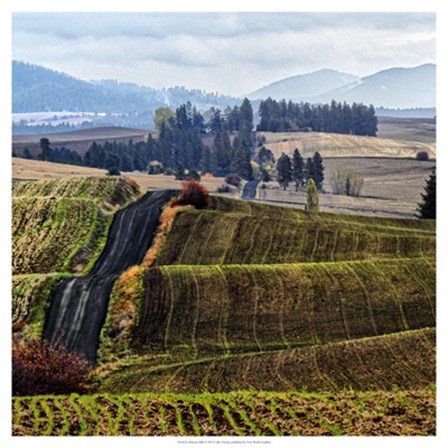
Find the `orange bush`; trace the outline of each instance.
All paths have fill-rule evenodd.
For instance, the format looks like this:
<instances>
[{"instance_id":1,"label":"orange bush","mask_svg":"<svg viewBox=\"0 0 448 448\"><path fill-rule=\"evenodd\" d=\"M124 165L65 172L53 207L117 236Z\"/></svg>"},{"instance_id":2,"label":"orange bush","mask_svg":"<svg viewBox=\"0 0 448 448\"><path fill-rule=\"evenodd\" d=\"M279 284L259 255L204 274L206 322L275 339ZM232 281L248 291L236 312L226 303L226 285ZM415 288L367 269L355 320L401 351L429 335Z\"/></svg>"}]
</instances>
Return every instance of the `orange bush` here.
<instances>
[{"instance_id":1,"label":"orange bush","mask_svg":"<svg viewBox=\"0 0 448 448\"><path fill-rule=\"evenodd\" d=\"M15 396L22 395L61 394L74 393L83 393L87 392L89 379L88 374L92 366L82 355L67 350L58 344L52 344L32 338L27 344L13 342L12 353L12 391Z\"/></svg>"},{"instance_id":2,"label":"orange bush","mask_svg":"<svg viewBox=\"0 0 448 448\"><path fill-rule=\"evenodd\" d=\"M205 186L199 182L194 180L190 180L183 183L183 188L176 202L180 205L191 205L198 209L204 209L210 204L211 200L210 196Z\"/></svg>"}]
</instances>

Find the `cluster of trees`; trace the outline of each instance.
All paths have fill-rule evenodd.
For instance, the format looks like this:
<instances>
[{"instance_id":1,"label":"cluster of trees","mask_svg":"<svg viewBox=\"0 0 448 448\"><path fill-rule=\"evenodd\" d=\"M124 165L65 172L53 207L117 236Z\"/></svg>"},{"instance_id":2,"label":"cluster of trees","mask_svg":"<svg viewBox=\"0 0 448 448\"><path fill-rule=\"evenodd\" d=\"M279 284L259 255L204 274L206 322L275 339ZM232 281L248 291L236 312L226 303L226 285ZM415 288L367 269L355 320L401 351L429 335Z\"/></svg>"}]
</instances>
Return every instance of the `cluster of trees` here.
<instances>
[{"instance_id":1,"label":"cluster of trees","mask_svg":"<svg viewBox=\"0 0 448 448\"><path fill-rule=\"evenodd\" d=\"M40 142L41 151L39 156L41 160L80 165L117 171L147 171L151 174L177 174L181 180L184 173L202 172L225 177L229 173L236 173L246 180L251 180L254 174L251 162L253 151L253 111L250 101L245 98L240 107L229 108L223 113L218 109L211 109L209 121L188 102L180 106L174 111L168 108L159 108L156 113L155 122L158 132L158 139L153 138L151 134L146 141L134 143L131 139L128 143L117 142L93 143L83 157L66 148L51 148L49 138L42 138ZM210 145L204 144L204 134L211 131ZM30 151L25 149L23 157L32 158ZM189 177L198 178L194 175Z\"/></svg>"},{"instance_id":2,"label":"cluster of trees","mask_svg":"<svg viewBox=\"0 0 448 448\"><path fill-rule=\"evenodd\" d=\"M305 131L310 130L318 132L328 132L346 134L373 136L377 136L377 127L378 121L376 116L374 107L371 105L368 107L361 103L353 103L351 106L345 102L344 103L333 101L329 104L312 105L306 102L294 103L290 100L288 103L284 100L278 101L268 98L260 103L259 110L260 122L256 129L260 131L283 132Z\"/></svg>"},{"instance_id":3,"label":"cluster of trees","mask_svg":"<svg viewBox=\"0 0 448 448\"><path fill-rule=\"evenodd\" d=\"M287 155L283 153L277 161L277 180L280 186L285 190L286 190L291 182L294 182L296 191L307 184L311 178L317 189L318 190L322 190L324 178L324 168L322 158L319 152L315 152L312 158L308 158L304 160L297 148L295 148L292 159Z\"/></svg>"},{"instance_id":4,"label":"cluster of trees","mask_svg":"<svg viewBox=\"0 0 448 448\"><path fill-rule=\"evenodd\" d=\"M352 196L359 197L364 183L363 177L358 173L352 169L337 167L333 172L330 179L330 183L332 190L332 194Z\"/></svg>"},{"instance_id":5,"label":"cluster of trees","mask_svg":"<svg viewBox=\"0 0 448 448\"><path fill-rule=\"evenodd\" d=\"M249 100L245 99L240 107L235 107L223 115L219 109L212 109L210 120L206 121L202 115L189 103L182 105L173 112L168 109L159 109L156 113L156 125L159 130L159 139L154 142L150 160L158 160L165 170L176 169L180 165L188 170L199 170L203 173L209 173L222 176L231 172L238 173L243 179L250 180L253 176L251 163L252 149L253 110ZM208 130L213 134L213 144L209 146L204 144L202 136Z\"/></svg>"}]
</instances>

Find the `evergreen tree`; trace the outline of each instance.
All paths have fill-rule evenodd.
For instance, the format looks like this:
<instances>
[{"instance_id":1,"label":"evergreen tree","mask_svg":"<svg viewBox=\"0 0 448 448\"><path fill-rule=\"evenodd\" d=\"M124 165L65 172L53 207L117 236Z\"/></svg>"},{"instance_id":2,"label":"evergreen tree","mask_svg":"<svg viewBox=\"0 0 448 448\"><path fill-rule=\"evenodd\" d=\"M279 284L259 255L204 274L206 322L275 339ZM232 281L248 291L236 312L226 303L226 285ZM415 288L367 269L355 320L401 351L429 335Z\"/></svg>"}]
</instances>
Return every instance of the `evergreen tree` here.
<instances>
[{"instance_id":1,"label":"evergreen tree","mask_svg":"<svg viewBox=\"0 0 448 448\"><path fill-rule=\"evenodd\" d=\"M240 140L246 139L249 143L251 140L251 134L253 127L253 110L250 101L246 98L245 98L240 108L239 119L239 134Z\"/></svg>"},{"instance_id":2,"label":"evergreen tree","mask_svg":"<svg viewBox=\"0 0 448 448\"><path fill-rule=\"evenodd\" d=\"M41 138L40 141L40 147L41 151L40 155L40 159L44 161L50 161L51 157L51 153L52 151L50 147L50 142L48 138Z\"/></svg>"},{"instance_id":3,"label":"evergreen tree","mask_svg":"<svg viewBox=\"0 0 448 448\"><path fill-rule=\"evenodd\" d=\"M296 191L298 191L299 187L303 185L304 183L304 161L297 148L294 151L293 155L292 164L292 179L294 182Z\"/></svg>"},{"instance_id":4,"label":"evergreen tree","mask_svg":"<svg viewBox=\"0 0 448 448\"><path fill-rule=\"evenodd\" d=\"M285 191L292 179L292 169L291 160L289 156L283 153L280 157L277 162L277 179L280 186L284 189Z\"/></svg>"},{"instance_id":5,"label":"evergreen tree","mask_svg":"<svg viewBox=\"0 0 448 448\"><path fill-rule=\"evenodd\" d=\"M313 175L311 176L314 180L317 188L319 190L321 190L323 186L324 176L324 172L323 161L321 157L319 152L315 152L313 156L312 162L313 166Z\"/></svg>"},{"instance_id":6,"label":"evergreen tree","mask_svg":"<svg viewBox=\"0 0 448 448\"><path fill-rule=\"evenodd\" d=\"M313 179L309 179L307 183L307 199L306 210L311 211L318 211L319 209L319 197L317 188L315 183Z\"/></svg>"},{"instance_id":7,"label":"evergreen tree","mask_svg":"<svg viewBox=\"0 0 448 448\"><path fill-rule=\"evenodd\" d=\"M239 139L234 139L234 156L230 165L231 171L236 173L240 175L243 179L248 181L253 179L253 170L251 162L251 157L250 144L245 139L240 141Z\"/></svg>"},{"instance_id":8,"label":"evergreen tree","mask_svg":"<svg viewBox=\"0 0 448 448\"><path fill-rule=\"evenodd\" d=\"M423 199L422 203L418 204L418 217L424 219L436 219L436 173L434 167L431 176L426 180L426 184L424 188L425 193L421 194Z\"/></svg>"},{"instance_id":9,"label":"evergreen tree","mask_svg":"<svg viewBox=\"0 0 448 448\"><path fill-rule=\"evenodd\" d=\"M26 159L32 160L33 158L33 157L28 147L25 147L23 151L23 157Z\"/></svg>"},{"instance_id":10,"label":"evergreen tree","mask_svg":"<svg viewBox=\"0 0 448 448\"><path fill-rule=\"evenodd\" d=\"M310 158L308 157L306 161L304 172L304 179L306 182L310 179L314 178L314 166L312 158Z\"/></svg>"}]
</instances>

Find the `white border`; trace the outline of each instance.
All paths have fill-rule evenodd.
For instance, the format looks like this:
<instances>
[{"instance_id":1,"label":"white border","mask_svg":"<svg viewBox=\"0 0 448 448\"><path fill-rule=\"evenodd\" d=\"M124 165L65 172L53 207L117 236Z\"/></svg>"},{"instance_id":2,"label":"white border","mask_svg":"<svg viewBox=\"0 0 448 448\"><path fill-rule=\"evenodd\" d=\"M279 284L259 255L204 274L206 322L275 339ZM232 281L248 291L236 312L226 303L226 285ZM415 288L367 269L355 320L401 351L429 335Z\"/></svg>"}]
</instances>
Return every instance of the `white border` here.
<instances>
[{"instance_id":1,"label":"white border","mask_svg":"<svg viewBox=\"0 0 448 448\"><path fill-rule=\"evenodd\" d=\"M101 446L105 445L152 446L162 447L185 446L179 442L190 440L208 441L207 445L218 445L219 439L206 437L196 438L88 438L78 437L62 438L13 438L9 436L11 426L10 413L5 416L5 410L10 409L10 307L9 299L10 275L10 186L11 96L11 12L144 12L263 12L422 12L437 12L437 111L438 125L437 129L438 211L437 239L438 249L437 270L438 278L437 293L438 357L437 380L438 414L437 436L420 438L392 437L279 438L244 438L244 442L268 440L273 442L267 446L295 447L314 447L319 446L344 447L397 447L401 445L408 447L448 447L448 415L447 411L448 387L447 367L448 363L447 344L448 329L446 323L447 311L446 298L443 293L447 290L447 281L445 253L448 248L446 225L447 214L442 202L447 191L446 160L448 156L447 133L447 108L448 54L445 35L448 28L448 18L444 0L436 1L399 0L377 1L319 0L297 2L285 0L251 2L239 0L215 1L190 1L170 0L147 2L135 0L119 1L80 0L76 2L17 0L4 0L0 6L0 26L2 34L1 69L1 122L2 158L0 179L2 189L1 270L5 281L3 290L8 292L2 299L4 321L1 326L0 343L3 377L1 395L0 441L2 446L15 447L34 445L38 446L83 445ZM235 438L235 442L243 442L242 438ZM234 438L224 438L229 442Z\"/></svg>"}]
</instances>

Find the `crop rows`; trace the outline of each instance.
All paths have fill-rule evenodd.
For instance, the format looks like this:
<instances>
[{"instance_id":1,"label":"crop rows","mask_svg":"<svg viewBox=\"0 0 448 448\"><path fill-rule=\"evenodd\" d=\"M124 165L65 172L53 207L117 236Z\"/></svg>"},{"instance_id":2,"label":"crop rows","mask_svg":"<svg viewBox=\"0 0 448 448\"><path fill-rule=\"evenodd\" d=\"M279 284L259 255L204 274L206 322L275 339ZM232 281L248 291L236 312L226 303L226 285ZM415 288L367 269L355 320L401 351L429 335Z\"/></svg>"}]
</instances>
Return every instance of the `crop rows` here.
<instances>
[{"instance_id":1,"label":"crop rows","mask_svg":"<svg viewBox=\"0 0 448 448\"><path fill-rule=\"evenodd\" d=\"M147 270L143 276L144 291L139 310L133 345L139 351L187 349L196 353L200 351L228 352L255 351L319 344L386 334L401 331L435 326L435 260L423 258L412 259L271 265L164 266Z\"/></svg>"},{"instance_id":2,"label":"crop rows","mask_svg":"<svg viewBox=\"0 0 448 448\"><path fill-rule=\"evenodd\" d=\"M33 199L13 199L13 215L22 219L13 219L13 226L14 237L12 250L13 258L13 274L61 272L68 271L72 266L72 260L79 251L88 246L94 251L98 239L110 222L111 218L101 218L98 204L92 200L74 199L52 199L37 198ZM81 264L81 268L75 267L78 271L85 267Z\"/></svg>"},{"instance_id":3,"label":"crop rows","mask_svg":"<svg viewBox=\"0 0 448 448\"><path fill-rule=\"evenodd\" d=\"M13 197L55 197L78 198L86 198L90 199L107 198L113 193L117 185L117 179L105 177L67 178L28 182L14 182L12 192Z\"/></svg>"},{"instance_id":4,"label":"crop rows","mask_svg":"<svg viewBox=\"0 0 448 448\"><path fill-rule=\"evenodd\" d=\"M179 214L158 258L157 265L234 264L264 264L329 261L356 260L371 258L415 257L435 254L435 236L418 230L396 229L389 229L380 226L354 225L347 222L334 222L322 223L246 215L242 214L187 211Z\"/></svg>"},{"instance_id":5,"label":"crop rows","mask_svg":"<svg viewBox=\"0 0 448 448\"><path fill-rule=\"evenodd\" d=\"M108 436L124 435L131 436L298 436L349 435L367 436L372 435L435 435L435 393L428 389L419 391L371 392L340 392L332 394L270 393L243 392L224 394L178 395L133 394L119 395L98 395L42 396L13 398L13 435Z\"/></svg>"},{"instance_id":6,"label":"crop rows","mask_svg":"<svg viewBox=\"0 0 448 448\"><path fill-rule=\"evenodd\" d=\"M388 335L323 345L269 352L221 356L186 361L175 357L152 357L147 361L143 358L137 363L112 373L102 381L101 391L113 393L138 392L176 393L227 392L234 390L259 390L328 392L342 390L392 390L398 383L401 388L409 390L425 387L435 383L435 328L402 332Z\"/></svg>"},{"instance_id":7,"label":"crop rows","mask_svg":"<svg viewBox=\"0 0 448 448\"><path fill-rule=\"evenodd\" d=\"M217 211L221 213L236 213L255 216L262 218L272 218L278 220L282 219L312 222L316 224L333 223L346 223L355 228L380 231L392 231L402 229L425 231L434 234L435 230L435 220L423 220L403 218L368 217L369 216L340 214L324 212L314 213L296 208L292 208L270 205L252 201L233 200L228 198L213 196L209 209Z\"/></svg>"}]
</instances>

